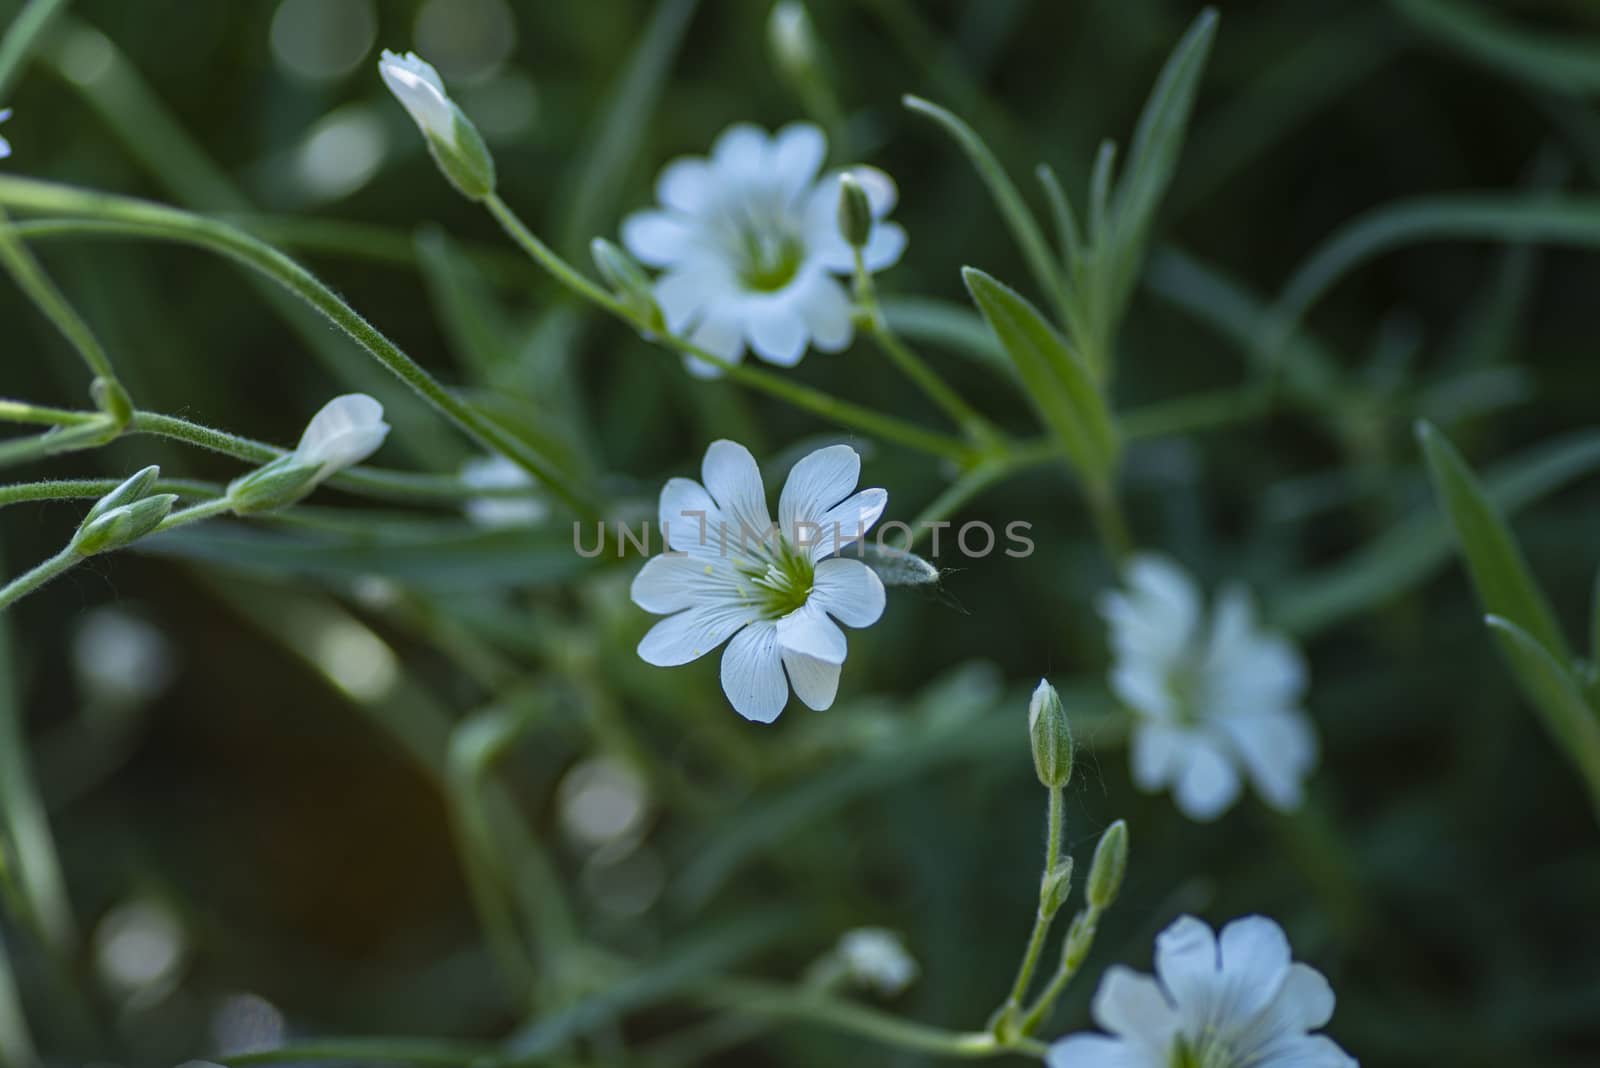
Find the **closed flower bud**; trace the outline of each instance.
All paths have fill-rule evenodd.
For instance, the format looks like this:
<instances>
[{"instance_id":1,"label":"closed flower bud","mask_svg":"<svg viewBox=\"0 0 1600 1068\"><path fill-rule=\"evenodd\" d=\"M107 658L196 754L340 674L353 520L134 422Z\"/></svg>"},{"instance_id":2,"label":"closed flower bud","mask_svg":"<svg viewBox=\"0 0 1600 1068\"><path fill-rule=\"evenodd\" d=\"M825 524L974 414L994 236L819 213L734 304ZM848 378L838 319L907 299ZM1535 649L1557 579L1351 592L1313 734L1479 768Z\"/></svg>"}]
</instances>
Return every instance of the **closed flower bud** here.
<instances>
[{"instance_id":1,"label":"closed flower bud","mask_svg":"<svg viewBox=\"0 0 1600 1068\"><path fill-rule=\"evenodd\" d=\"M160 471L158 466L152 465L137 472L112 491L104 496L90 509L81 525L80 529L111 510L131 504L145 497L158 479Z\"/></svg>"},{"instance_id":2,"label":"closed flower bud","mask_svg":"<svg viewBox=\"0 0 1600 1068\"><path fill-rule=\"evenodd\" d=\"M288 454L257 470L235 480L227 489L232 511L241 515L272 511L298 501L314 489L320 469L318 465L298 462L294 454Z\"/></svg>"},{"instance_id":3,"label":"closed flower bud","mask_svg":"<svg viewBox=\"0 0 1600 1068\"><path fill-rule=\"evenodd\" d=\"M851 247L859 249L866 247L874 225L874 216L869 198L861 183L852 175L845 173L839 178L839 189L838 222L840 233Z\"/></svg>"},{"instance_id":4,"label":"closed flower bud","mask_svg":"<svg viewBox=\"0 0 1600 1068\"><path fill-rule=\"evenodd\" d=\"M1074 915L1063 943L1062 966L1065 970L1075 972L1087 957L1097 933L1097 921L1091 912L1081 911Z\"/></svg>"},{"instance_id":5,"label":"closed flower bud","mask_svg":"<svg viewBox=\"0 0 1600 1068\"><path fill-rule=\"evenodd\" d=\"M431 155L450 182L468 199L481 200L494 192L496 178L493 160L484 141L473 124L449 97L437 70L411 52L401 56L385 49L380 62L380 73L386 85L404 107L423 134Z\"/></svg>"},{"instance_id":6,"label":"closed flower bud","mask_svg":"<svg viewBox=\"0 0 1600 1068\"><path fill-rule=\"evenodd\" d=\"M229 484L229 499L235 513L262 512L284 507L308 495L322 482L342 470L365 460L383 444L391 427L384 421L382 404L366 394L349 394L336 397L316 413L308 424L295 450Z\"/></svg>"},{"instance_id":7,"label":"closed flower bud","mask_svg":"<svg viewBox=\"0 0 1600 1068\"><path fill-rule=\"evenodd\" d=\"M816 66L818 52L814 27L805 5L797 0L783 0L772 7L767 24L769 46L776 64L787 77L800 81L811 75Z\"/></svg>"},{"instance_id":8,"label":"closed flower bud","mask_svg":"<svg viewBox=\"0 0 1600 1068\"><path fill-rule=\"evenodd\" d=\"M1042 879L1039 910L1042 915L1048 917L1055 915L1064 903L1070 891L1074 867L1073 859L1068 856L1059 861L1053 870L1045 874Z\"/></svg>"},{"instance_id":9,"label":"closed flower bud","mask_svg":"<svg viewBox=\"0 0 1600 1068\"><path fill-rule=\"evenodd\" d=\"M1117 820L1105 831L1097 845L1086 885L1086 896L1090 905L1097 910L1104 910L1114 902L1119 892L1126 868L1129 848L1128 830L1125 821Z\"/></svg>"},{"instance_id":10,"label":"closed flower bud","mask_svg":"<svg viewBox=\"0 0 1600 1068\"><path fill-rule=\"evenodd\" d=\"M592 257L601 275L643 328L652 333L659 334L666 332L665 319L653 292L650 280L640 265L619 247L601 238L594 238L590 247Z\"/></svg>"},{"instance_id":11,"label":"closed flower bud","mask_svg":"<svg viewBox=\"0 0 1600 1068\"><path fill-rule=\"evenodd\" d=\"M1050 788L1058 788L1066 785L1070 779L1073 765L1073 744L1066 714L1056 690L1045 679L1041 681L1030 699L1029 716L1030 743L1036 772L1041 783Z\"/></svg>"},{"instance_id":12,"label":"closed flower bud","mask_svg":"<svg viewBox=\"0 0 1600 1068\"><path fill-rule=\"evenodd\" d=\"M122 548L149 533L167 517L178 498L172 494L160 494L109 510L82 525L73 542L73 550L84 557Z\"/></svg>"}]
</instances>

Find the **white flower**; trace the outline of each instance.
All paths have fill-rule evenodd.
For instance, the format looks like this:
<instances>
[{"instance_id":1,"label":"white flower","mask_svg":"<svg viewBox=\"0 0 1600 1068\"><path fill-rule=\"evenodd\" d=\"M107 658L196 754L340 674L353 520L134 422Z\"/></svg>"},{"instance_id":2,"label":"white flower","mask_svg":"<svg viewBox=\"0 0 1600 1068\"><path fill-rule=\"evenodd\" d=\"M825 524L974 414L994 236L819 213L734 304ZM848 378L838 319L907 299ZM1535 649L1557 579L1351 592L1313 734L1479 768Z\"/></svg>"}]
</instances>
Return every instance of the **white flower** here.
<instances>
[{"instance_id":1,"label":"white flower","mask_svg":"<svg viewBox=\"0 0 1600 1068\"><path fill-rule=\"evenodd\" d=\"M1259 629L1250 597L1240 588L1225 589L1218 598L1209 621L1204 620L1200 593L1182 569L1160 557L1140 556L1126 570L1127 590L1110 593L1101 600L1101 613L1110 625L1115 662L1109 677L1113 691L1138 717L1130 747L1135 784L1149 792L1171 786L1178 807L1193 820L1212 820L1236 801L1241 788L1241 771L1268 804L1283 811L1300 805L1303 781L1317 761L1317 740L1312 724L1299 705L1306 685L1306 665L1290 641Z\"/></svg>"},{"instance_id":2,"label":"white flower","mask_svg":"<svg viewBox=\"0 0 1600 1068\"><path fill-rule=\"evenodd\" d=\"M348 394L336 397L319 410L308 424L293 454L292 466L314 465L319 468L313 483L319 483L341 470L362 462L381 446L391 428L383 420L383 407L377 400L365 394Z\"/></svg>"},{"instance_id":3,"label":"white flower","mask_svg":"<svg viewBox=\"0 0 1600 1068\"><path fill-rule=\"evenodd\" d=\"M425 136L452 144L456 141L456 109L445 90L443 82L435 68L412 52L400 55L386 49L382 53L379 67L381 76L388 88L403 106Z\"/></svg>"},{"instance_id":4,"label":"white flower","mask_svg":"<svg viewBox=\"0 0 1600 1068\"><path fill-rule=\"evenodd\" d=\"M1050 1068L1358 1068L1357 1062L1326 1036L1310 1034L1330 1020L1336 999L1324 976L1305 964L1291 962L1289 944L1276 922L1256 915L1225 925L1219 940L1201 920L1185 915L1156 938L1155 978L1116 965L1107 970L1092 1004L1093 1018L1110 1035L1075 1034L1053 1044L1046 1059Z\"/></svg>"},{"instance_id":5,"label":"white flower","mask_svg":"<svg viewBox=\"0 0 1600 1068\"><path fill-rule=\"evenodd\" d=\"M7 140L0 136L0 159L5 159L11 155L11 149ZM0 109L0 123L4 122L10 118L12 113L11 109L7 108L5 109Z\"/></svg>"},{"instance_id":6,"label":"white flower","mask_svg":"<svg viewBox=\"0 0 1600 1068\"><path fill-rule=\"evenodd\" d=\"M644 661L657 666L679 666L705 655L732 638L721 662L721 683L734 708L747 719L770 723L783 711L791 687L808 707L819 711L832 706L847 648L846 637L834 620L856 629L877 622L885 607L885 589L876 574L859 560L837 555L844 547L865 536L887 505L885 489L856 491L861 457L846 444L817 450L795 464L782 491L776 527L769 516L763 481L753 456L740 444L720 439L708 448L701 468L704 485L685 478L672 478L661 491L659 514L664 552L648 561L632 582L632 600L647 612L670 615L649 630L637 649Z\"/></svg>"},{"instance_id":7,"label":"white flower","mask_svg":"<svg viewBox=\"0 0 1600 1068\"><path fill-rule=\"evenodd\" d=\"M840 940L836 952L851 981L861 987L875 991L887 997L893 997L904 991L919 975L919 967L896 932L876 927L864 927L847 932Z\"/></svg>"},{"instance_id":8,"label":"white flower","mask_svg":"<svg viewBox=\"0 0 1600 1068\"><path fill-rule=\"evenodd\" d=\"M842 351L853 338L852 303L837 276L854 271L853 251L838 232L839 171L817 178L826 150L825 136L815 125L796 122L771 135L748 123L731 126L715 141L710 158L682 158L668 165L659 176L655 192L663 208L636 213L625 220L621 236L629 251L644 264L663 269L654 290L670 330L730 362L742 359L746 344L762 359L784 366L796 365L811 344L822 351ZM905 248L907 234L895 223L878 221L863 254L866 268L875 272L896 263ZM893 208L898 192L887 175L870 167L849 170L868 194L875 219L881 220ZM689 358L690 371L709 378L720 373L712 364Z\"/></svg>"},{"instance_id":9,"label":"white flower","mask_svg":"<svg viewBox=\"0 0 1600 1068\"><path fill-rule=\"evenodd\" d=\"M534 480L528 472L508 458L496 455L471 459L463 464L460 473L462 481L472 488L483 490L509 490L526 488L530 495L523 497L485 497L468 499L464 505L465 514L474 524L492 528L535 525L547 516L548 508L544 501L532 495Z\"/></svg>"}]
</instances>

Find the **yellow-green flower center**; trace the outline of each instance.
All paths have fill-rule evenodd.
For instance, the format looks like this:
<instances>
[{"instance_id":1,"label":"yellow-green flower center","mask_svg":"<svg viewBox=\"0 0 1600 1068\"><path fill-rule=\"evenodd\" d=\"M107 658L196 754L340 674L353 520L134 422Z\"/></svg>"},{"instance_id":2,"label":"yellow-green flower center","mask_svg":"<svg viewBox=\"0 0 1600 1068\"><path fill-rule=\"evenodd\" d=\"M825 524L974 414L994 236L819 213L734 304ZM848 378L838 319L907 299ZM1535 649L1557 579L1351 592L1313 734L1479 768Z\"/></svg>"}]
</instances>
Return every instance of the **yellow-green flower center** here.
<instances>
[{"instance_id":1,"label":"yellow-green flower center","mask_svg":"<svg viewBox=\"0 0 1600 1068\"><path fill-rule=\"evenodd\" d=\"M809 557L795 552L781 536L772 552L761 560L753 561L739 569L751 582L764 617L770 619L780 618L803 606L810 596L814 585L815 569Z\"/></svg>"}]
</instances>

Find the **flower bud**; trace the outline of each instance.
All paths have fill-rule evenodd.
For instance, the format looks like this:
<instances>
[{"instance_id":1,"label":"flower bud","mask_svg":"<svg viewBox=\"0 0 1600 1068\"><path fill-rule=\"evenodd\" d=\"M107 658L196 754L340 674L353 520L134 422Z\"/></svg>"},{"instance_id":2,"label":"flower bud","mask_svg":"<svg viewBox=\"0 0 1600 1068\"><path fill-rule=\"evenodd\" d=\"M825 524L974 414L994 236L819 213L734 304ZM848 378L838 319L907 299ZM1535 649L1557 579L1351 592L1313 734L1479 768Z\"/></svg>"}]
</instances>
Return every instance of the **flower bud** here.
<instances>
[{"instance_id":1,"label":"flower bud","mask_svg":"<svg viewBox=\"0 0 1600 1068\"><path fill-rule=\"evenodd\" d=\"M619 247L601 238L594 238L590 247L592 257L600 274L644 329L652 333L660 334L667 332L664 316L654 295L650 280L642 268Z\"/></svg>"},{"instance_id":2,"label":"flower bud","mask_svg":"<svg viewBox=\"0 0 1600 1068\"><path fill-rule=\"evenodd\" d=\"M1089 953L1097 932L1097 920L1091 912L1081 911L1074 915L1063 943L1062 966L1065 971L1074 972L1079 968Z\"/></svg>"},{"instance_id":3,"label":"flower bud","mask_svg":"<svg viewBox=\"0 0 1600 1068\"><path fill-rule=\"evenodd\" d=\"M320 466L301 462L291 453L233 481L227 489L232 512L242 515L272 511L292 504L309 494L317 484Z\"/></svg>"},{"instance_id":4,"label":"flower bud","mask_svg":"<svg viewBox=\"0 0 1600 1068\"><path fill-rule=\"evenodd\" d=\"M841 235L852 248L860 249L865 247L871 235L874 223L873 211L868 195L858 179L847 173L839 177L838 225Z\"/></svg>"},{"instance_id":5,"label":"flower bud","mask_svg":"<svg viewBox=\"0 0 1600 1068\"><path fill-rule=\"evenodd\" d=\"M103 377L96 377L91 384L91 397L99 410L112 417L118 429L125 429L132 423L134 412L132 401L125 389L116 380Z\"/></svg>"},{"instance_id":6,"label":"flower bud","mask_svg":"<svg viewBox=\"0 0 1600 1068\"><path fill-rule=\"evenodd\" d=\"M158 479L160 471L158 466L152 465L137 472L109 493L104 496L90 509L79 529L111 510L131 504L145 497Z\"/></svg>"},{"instance_id":7,"label":"flower bud","mask_svg":"<svg viewBox=\"0 0 1600 1068\"><path fill-rule=\"evenodd\" d=\"M1042 916L1049 917L1054 916L1064 903L1070 891L1074 866L1073 859L1069 856L1060 860L1052 871L1048 872L1042 877L1039 910Z\"/></svg>"},{"instance_id":8,"label":"flower bud","mask_svg":"<svg viewBox=\"0 0 1600 1068\"><path fill-rule=\"evenodd\" d=\"M1096 848L1086 886L1086 896L1089 903L1095 910L1104 910L1114 902L1120 889L1126 868L1129 848L1128 830L1125 821L1117 820L1103 834Z\"/></svg>"},{"instance_id":9,"label":"flower bud","mask_svg":"<svg viewBox=\"0 0 1600 1068\"><path fill-rule=\"evenodd\" d=\"M783 0L772 7L767 24L768 41L775 63L788 78L799 81L810 77L816 68L818 53L815 30L805 5L799 0Z\"/></svg>"},{"instance_id":10,"label":"flower bud","mask_svg":"<svg viewBox=\"0 0 1600 1068\"><path fill-rule=\"evenodd\" d=\"M1045 787L1056 788L1065 786L1070 779L1073 765L1073 745L1066 714L1056 690L1042 678L1030 700L1029 715L1030 740L1035 768L1040 781Z\"/></svg>"},{"instance_id":11,"label":"flower bud","mask_svg":"<svg viewBox=\"0 0 1600 1068\"><path fill-rule=\"evenodd\" d=\"M73 549L80 555L89 556L121 548L149 533L167 517L178 498L172 494L160 494L110 509L81 526L73 542Z\"/></svg>"},{"instance_id":12,"label":"flower bud","mask_svg":"<svg viewBox=\"0 0 1600 1068\"><path fill-rule=\"evenodd\" d=\"M494 192L496 178L493 159L477 129L449 97L436 70L412 52L402 56L385 49L379 65L380 73L386 85L404 107L423 134L431 155L446 177L464 196L474 200L484 199Z\"/></svg>"}]
</instances>

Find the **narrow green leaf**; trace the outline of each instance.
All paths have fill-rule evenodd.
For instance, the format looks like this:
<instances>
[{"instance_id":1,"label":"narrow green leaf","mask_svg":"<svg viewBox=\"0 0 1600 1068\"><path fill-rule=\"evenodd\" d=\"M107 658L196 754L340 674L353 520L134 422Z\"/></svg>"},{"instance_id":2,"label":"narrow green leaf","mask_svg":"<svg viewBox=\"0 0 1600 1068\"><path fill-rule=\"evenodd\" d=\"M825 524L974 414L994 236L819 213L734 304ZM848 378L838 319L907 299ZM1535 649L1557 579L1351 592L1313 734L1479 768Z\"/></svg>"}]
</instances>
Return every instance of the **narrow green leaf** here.
<instances>
[{"instance_id":1,"label":"narrow green leaf","mask_svg":"<svg viewBox=\"0 0 1600 1068\"><path fill-rule=\"evenodd\" d=\"M1081 257L1083 241L1075 213L1055 171L1047 164L1040 164L1036 169L1036 176L1044 191L1050 206L1063 262L1070 274L1070 266Z\"/></svg>"},{"instance_id":2,"label":"narrow green leaf","mask_svg":"<svg viewBox=\"0 0 1600 1068\"><path fill-rule=\"evenodd\" d=\"M1485 611L1515 623L1561 663L1569 662L1572 656L1551 608L1530 573L1528 565L1498 508L1488 499L1479 480L1445 437L1428 423L1421 422L1416 429L1436 495L1447 514Z\"/></svg>"},{"instance_id":3,"label":"narrow green leaf","mask_svg":"<svg viewBox=\"0 0 1600 1068\"><path fill-rule=\"evenodd\" d=\"M1511 664L1525 694L1544 718L1547 729L1578 767L1600 811L1600 719L1583 697L1578 683L1538 639L1507 619L1490 613L1485 620Z\"/></svg>"},{"instance_id":4,"label":"narrow green leaf","mask_svg":"<svg viewBox=\"0 0 1600 1068\"><path fill-rule=\"evenodd\" d=\"M1031 399L1046 424L1054 432L1085 479L1102 482L1111 476L1119 453L1116 432L1104 398L1092 374L1038 310L1017 293L977 268L963 268L963 278L981 313L1015 365Z\"/></svg>"},{"instance_id":5,"label":"narrow green leaf","mask_svg":"<svg viewBox=\"0 0 1600 1068\"><path fill-rule=\"evenodd\" d=\"M1494 5L1454 2L1450 0L1392 0L1393 6L1418 27L1446 45L1479 62L1535 86L1561 93L1584 96L1600 95L1600 41L1526 31L1491 13Z\"/></svg>"},{"instance_id":6,"label":"narrow green leaf","mask_svg":"<svg viewBox=\"0 0 1600 1068\"><path fill-rule=\"evenodd\" d=\"M1200 80L1216 31L1218 15L1209 7L1198 16L1172 52L1157 79L1137 124L1112 208L1116 231L1114 247L1107 250L1107 267L1112 270L1110 294L1113 309L1120 310L1131 288L1149 228L1176 169Z\"/></svg>"},{"instance_id":7,"label":"narrow green leaf","mask_svg":"<svg viewBox=\"0 0 1600 1068\"><path fill-rule=\"evenodd\" d=\"M940 299L907 295L884 295L879 304L891 329L909 341L943 346L953 352L976 360L991 368L1013 373L1009 359L981 318L968 307Z\"/></svg>"},{"instance_id":8,"label":"narrow green leaf","mask_svg":"<svg viewBox=\"0 0 1600 1068\"><path fill-rule=\"evenodd\" d=\"M1061 292L1060 274L1040 226L1017 188L987 145L967 123L950 111L920 97L905 95L902 102L907 109L931 118L945 130L965 153L989 191L1023 253L1039 287L1053 299L1058 299Z\"/></svg>"},{"instance_id":9,"label":"narrow green leaf","mask_svg":"<svg viewBox=\"0 0 1600 1068\"><path fill-rule=\"evenodd\" d=\"M1104 254L1109 238L1109 221L1111 210L1111 191L1114 183L1117 148L1116 143L1108 138L1100 142L1091 174L1089 197L1089 238L1097 254Z\"/></svg>"}]
</instances>

